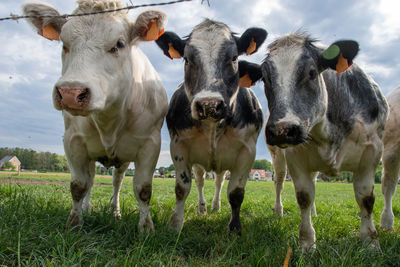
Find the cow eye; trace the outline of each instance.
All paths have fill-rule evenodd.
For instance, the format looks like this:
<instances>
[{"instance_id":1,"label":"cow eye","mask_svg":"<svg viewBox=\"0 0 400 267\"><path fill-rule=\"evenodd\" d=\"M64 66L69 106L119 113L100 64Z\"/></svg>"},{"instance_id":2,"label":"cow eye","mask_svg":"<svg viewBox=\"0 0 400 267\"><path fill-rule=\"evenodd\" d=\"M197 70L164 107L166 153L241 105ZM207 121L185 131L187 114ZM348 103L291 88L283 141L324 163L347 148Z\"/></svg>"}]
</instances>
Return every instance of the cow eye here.
<instances>
[{"instance_id":1,"label":"cow eye","mask_svg":"<svg viewBox=\"0 0 400 267\"><path fill-rule=\"evenodd\" d=\"M69 51L69 49L64 45L63 44L63 49L64 53L68 53Z\"/></svg>"},{"instance_id":2,"label":"cow eye","mask_svg":"<svg viewBox=\"0 0 400 267\"><path fill-rule=\"evenodd\" d=\"M120 39L120 41L119 39L116 45L116 47L120 49L125 47L125 41Z\"/></svg>"},{"instance_id":3,"label":"cow eye","mask_svg":"<svg viewBox=\"0 0 400 267\"><path fill-rule=\"evenodd\" d=\"M186 66L189 62L187 57L184 57L185 64Z\"/></svg>"},{"instance_id":4,"label":"cow eye","mask_svg":"<svg viewBox=\"0 0 400 267\"><path fill-rule=\"evenodd\" d=\"M233 62L237 60L238 58L238 56L236 54L232 59Z\"/></svg>"},{"instance_id":5,"label":"cow eye","mask_svg":"<svg viewBox=\"0 0 400 267\"><path fill-rule=\"evenodd\" d=\"M125 41L123 39L119 39L114 47L109 50L110 53L116 53L120 50L118 49L123 49L125 46Z\"/></svg>"},{"instance_id":6,"label":"cow eye","mask_svg":"<svg viewBox=\"0 0 400 267\"><path fill-rule=\"evenodd\" d=\"M314 80L316 78L317 74L316 70L312 69L309 71L309 78L310 80Z\"/></svg>"}]
</instances>

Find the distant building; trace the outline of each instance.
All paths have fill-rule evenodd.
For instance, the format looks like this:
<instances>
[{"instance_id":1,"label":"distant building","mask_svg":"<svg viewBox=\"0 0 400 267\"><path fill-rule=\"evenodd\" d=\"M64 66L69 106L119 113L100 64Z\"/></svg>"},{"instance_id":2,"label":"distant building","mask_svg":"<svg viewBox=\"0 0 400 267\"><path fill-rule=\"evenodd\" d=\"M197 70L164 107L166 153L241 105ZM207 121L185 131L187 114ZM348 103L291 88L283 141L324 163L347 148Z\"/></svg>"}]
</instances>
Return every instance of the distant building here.
<instances>
[{"instance_id":1,"label":"distant building","mask_svg":"<svg viewBox=\"0 0 400 267\"><path fill-rule=\"evenodd\" d=\"M266 172L265 170L261 169L251 169L250 173L249 174L249 179L252 180L272 181L272 173L270 172Z\"/></svg>"},{"instance_id":2,"label":"distant building","mask_svg":"<svg viewBox=\"0 0 400 267\"><path fill-rule=\"evenodd\" d=\"M0 160L0 168L2 168L3 164L7 163L5 162L10 162L15 168L15 170L20 170L21 166L21 162L19 160L16 156L5 156L4 158Z\"/></svg>"}]
</instances>

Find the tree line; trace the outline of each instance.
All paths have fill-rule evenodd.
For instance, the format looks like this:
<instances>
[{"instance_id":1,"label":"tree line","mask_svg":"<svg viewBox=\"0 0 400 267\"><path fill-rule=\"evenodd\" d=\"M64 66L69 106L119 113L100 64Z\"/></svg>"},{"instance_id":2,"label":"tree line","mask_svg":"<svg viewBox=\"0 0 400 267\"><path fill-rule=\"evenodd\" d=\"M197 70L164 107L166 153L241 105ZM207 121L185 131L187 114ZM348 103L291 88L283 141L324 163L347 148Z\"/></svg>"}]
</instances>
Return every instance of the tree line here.
<instances>
[{"instance_id":1,"label":"tree line","mask_svg":"<svg viewBox=\"0 0 400 267\"><path fill-rule=\"evenodd\" d=\"M65 156L59 155L54 153L46 152L37 152L31 149L17 148L9 148L5 147L0 149L0 160L6 156L16 156L21 163L21 169L32 170L44 171L65 172L69 172L68 162Z\"/></svg>"}]
</instances>

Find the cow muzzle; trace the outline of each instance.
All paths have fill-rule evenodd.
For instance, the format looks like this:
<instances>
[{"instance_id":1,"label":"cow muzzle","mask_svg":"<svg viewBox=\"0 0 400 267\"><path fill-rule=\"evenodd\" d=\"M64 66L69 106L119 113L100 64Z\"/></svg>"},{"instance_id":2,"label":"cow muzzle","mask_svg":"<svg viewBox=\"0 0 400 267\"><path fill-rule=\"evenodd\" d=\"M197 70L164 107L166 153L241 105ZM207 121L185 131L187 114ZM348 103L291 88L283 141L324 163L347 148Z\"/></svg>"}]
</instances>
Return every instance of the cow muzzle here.
<instances>
[{"instance_id":1,"label":"cow muzzle","mask_svg":"<svg viewBox=\"0 0 400 267\"><path fill-rule=\"evenodd\" d=\"M57 109L64 109L70 111L84 111L88 109L90 100L91 98L91 94L90 89L84 86L80 85L63 85L55 87L54 98L55 105Z\"/></svg>"},{"instance_id":2,"label":"cow muzzle","mask_svg":"<svg viewBox=\"0 0 400 267\"><path fill-rule=\"evenodd\" d=\"M223 100L221 99L206 99L208 98L204 99L195 100L193 104L192 113L193 118L197 120L219 120L225 117L226 111L225 104Z\"/></svg>"},{"instance_id":3,"label":"cow muzzle","mask_svg":"<svg viewBox=\"0 0 400 267\"><path fill-rule=\"evenodd\" d=\"M277 123L267 123L265 130L265 135L267 143L272 146L278 146L282 148L287 148L285 147L294 146L303 143L307 140L307 135L305 131L301 125L291 123L283 122Z\"/></svg>"}]
</instances>

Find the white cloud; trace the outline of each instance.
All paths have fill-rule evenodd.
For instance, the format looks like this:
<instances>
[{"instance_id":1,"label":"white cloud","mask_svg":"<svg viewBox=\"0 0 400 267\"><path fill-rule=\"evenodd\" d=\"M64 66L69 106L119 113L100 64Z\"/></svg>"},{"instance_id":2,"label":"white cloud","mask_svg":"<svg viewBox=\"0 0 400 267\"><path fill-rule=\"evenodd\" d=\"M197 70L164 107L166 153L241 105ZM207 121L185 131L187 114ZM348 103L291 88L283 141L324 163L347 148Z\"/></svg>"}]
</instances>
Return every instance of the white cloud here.
<instances>
[{"instance_id":1,"label":"white cloud","mask_svg":"<svg viewBox=\"0 0 400 267\"><path fill-rule=\"evenodd\" d=\"M381 0L378 5L375 11L376 11L375 22L371 25L370 29L372 33L372 42L381 45L386 43L400 38L400 18L399 14L400 8L400 2L393 0Z\"/></svg>"}]
</instances>

